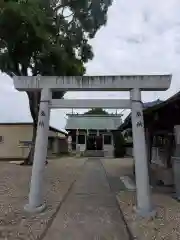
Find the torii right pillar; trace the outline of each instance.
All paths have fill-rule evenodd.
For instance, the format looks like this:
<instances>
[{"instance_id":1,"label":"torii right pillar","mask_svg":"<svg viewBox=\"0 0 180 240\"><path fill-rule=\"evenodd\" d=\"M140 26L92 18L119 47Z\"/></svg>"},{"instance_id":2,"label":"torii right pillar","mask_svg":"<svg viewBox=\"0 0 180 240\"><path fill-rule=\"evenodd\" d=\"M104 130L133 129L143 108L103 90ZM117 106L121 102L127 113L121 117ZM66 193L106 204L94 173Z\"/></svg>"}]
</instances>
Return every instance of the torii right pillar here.
<instances>
[{"instance_id":1,"label":"torii right pillar","mask_svg":"<svg viewBox=\"0 0 180 240\"><path fill-rule=\"evenodd\" d=\"M146 217L155 215L155 212L152 206L150 190L149 178L148 165L147 151L146 147L145 136L144 124L143 115L143 105L141 99L141 90L139 89L133 89L130 91L130 95L132 107L132 119L133 141L133 149L135 164L136 187L137 203L137 214L143 217Z\"/></svg>"}]
</instances>

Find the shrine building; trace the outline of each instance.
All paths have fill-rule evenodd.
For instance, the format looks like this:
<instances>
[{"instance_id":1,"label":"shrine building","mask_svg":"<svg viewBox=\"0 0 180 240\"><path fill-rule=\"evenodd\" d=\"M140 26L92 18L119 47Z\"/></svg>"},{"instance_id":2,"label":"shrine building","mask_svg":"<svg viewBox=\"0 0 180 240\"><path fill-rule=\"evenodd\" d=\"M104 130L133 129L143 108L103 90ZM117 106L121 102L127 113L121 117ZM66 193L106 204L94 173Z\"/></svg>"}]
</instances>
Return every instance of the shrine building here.
<instances>
[{"instance_id":1,"label":"shrine building","mask_svg":"<svg viewBox=\"0 0 180 240\"><path fill-rule=\"evenodd\" d=\"M114 157L114 151L113 132L118 130L117 129L122 123L121 114L110 114L105 111L101 109L97 110L98 109L93 109L83 114L67 114L68 117L65 129L69 132L69 136L71 136L72 142L72 150L79 151L81 155L90 156L98 153L102 156L109 157Z\"/></svg>"}]
</instances>

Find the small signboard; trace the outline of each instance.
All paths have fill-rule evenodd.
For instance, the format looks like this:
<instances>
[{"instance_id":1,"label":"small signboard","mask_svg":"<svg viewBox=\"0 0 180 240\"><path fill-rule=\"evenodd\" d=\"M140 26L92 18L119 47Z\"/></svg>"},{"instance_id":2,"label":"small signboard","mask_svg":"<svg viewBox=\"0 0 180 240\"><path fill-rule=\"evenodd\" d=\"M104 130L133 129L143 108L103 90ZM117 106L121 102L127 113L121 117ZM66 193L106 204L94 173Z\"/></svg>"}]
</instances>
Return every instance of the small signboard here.
<instances>
[{"instance_id":1,"label":"small signboard","mask_svg":"<svg viewBox=\"0 0 180 240\"><path fill-rule=\"evenodd\" d=\"M30 150L30 148L32 145L33 144L32 141L19 141L19 147L21 148L22 152L22 157L25 157L26 153L26 150Z\"/></svg>"},{"instance_id":2,"label":"small signboard","mask_svg":"<svg viewBox=\"0 0 180 240\"><path fill-rule=\"evenodd\" d=\"M32 141L19 141L19 146L22 147L29 147L33 144Z\"/></svg>"}]
</instances>

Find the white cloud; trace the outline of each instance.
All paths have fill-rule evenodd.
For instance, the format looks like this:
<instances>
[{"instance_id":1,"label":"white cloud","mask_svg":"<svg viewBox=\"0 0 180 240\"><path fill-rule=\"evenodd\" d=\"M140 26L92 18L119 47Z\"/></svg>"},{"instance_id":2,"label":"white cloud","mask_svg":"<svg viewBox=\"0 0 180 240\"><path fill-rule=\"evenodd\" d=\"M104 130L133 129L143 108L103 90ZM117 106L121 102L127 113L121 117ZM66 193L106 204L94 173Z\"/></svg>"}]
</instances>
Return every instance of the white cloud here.
<instances>
[{"instance_id":1,"label":"white cloud","mask_svg":"<svg viewBox=\"0 0 180 240\"><path fill-rule=\"evenodd\" d=\"M180 63L180 20L179 18L180 0L150 0L139 0L135 1L131 0L116 0L113 5L109 10L109 16L107 26L103 27L97 34L95 39L91 40L95 55L94 59L87 64L87 74L105 74L123 74L148 73L173 73L173 78L171 88L165 92L158 92L154 93L150 92L143 94L143 101L150 101L158 98L165 99L180 90L180 83L179 79L180 73L179 67ZM0 105L1 121L30 121L31 119L28 107L28 100L25 93L20 93L14 90L11 79L1 74L0 83L1 83L0 96ZM100 93L82 92L78 93L72 92L65 95L69 98L81 98L85 97L94 98L127 98L129 93ZM53 110L51 116L51 124L62 129L65 124L65 111L61 110Z\"/></svg>"}]
</instances>

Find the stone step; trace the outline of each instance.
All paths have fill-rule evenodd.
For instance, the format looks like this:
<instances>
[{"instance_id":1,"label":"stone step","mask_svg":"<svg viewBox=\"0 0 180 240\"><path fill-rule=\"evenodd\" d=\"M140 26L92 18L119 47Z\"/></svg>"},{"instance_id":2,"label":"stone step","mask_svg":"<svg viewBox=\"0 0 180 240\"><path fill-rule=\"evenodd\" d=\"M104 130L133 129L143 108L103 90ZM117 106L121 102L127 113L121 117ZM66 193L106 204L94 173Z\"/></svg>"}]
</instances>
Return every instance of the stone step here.
<instances>
[{"instance_id":1,"label":"stone step","mask_svg":"<svg viewBox=\"0 0 180 240\"><path fill-rule=\"evenodd\" d=\"M95 151L97 150L93 151L95 150L87 150L84 152L84 156L87 157L104 157L104 151L99 150Z\"/></svg>"}]
</instances>

